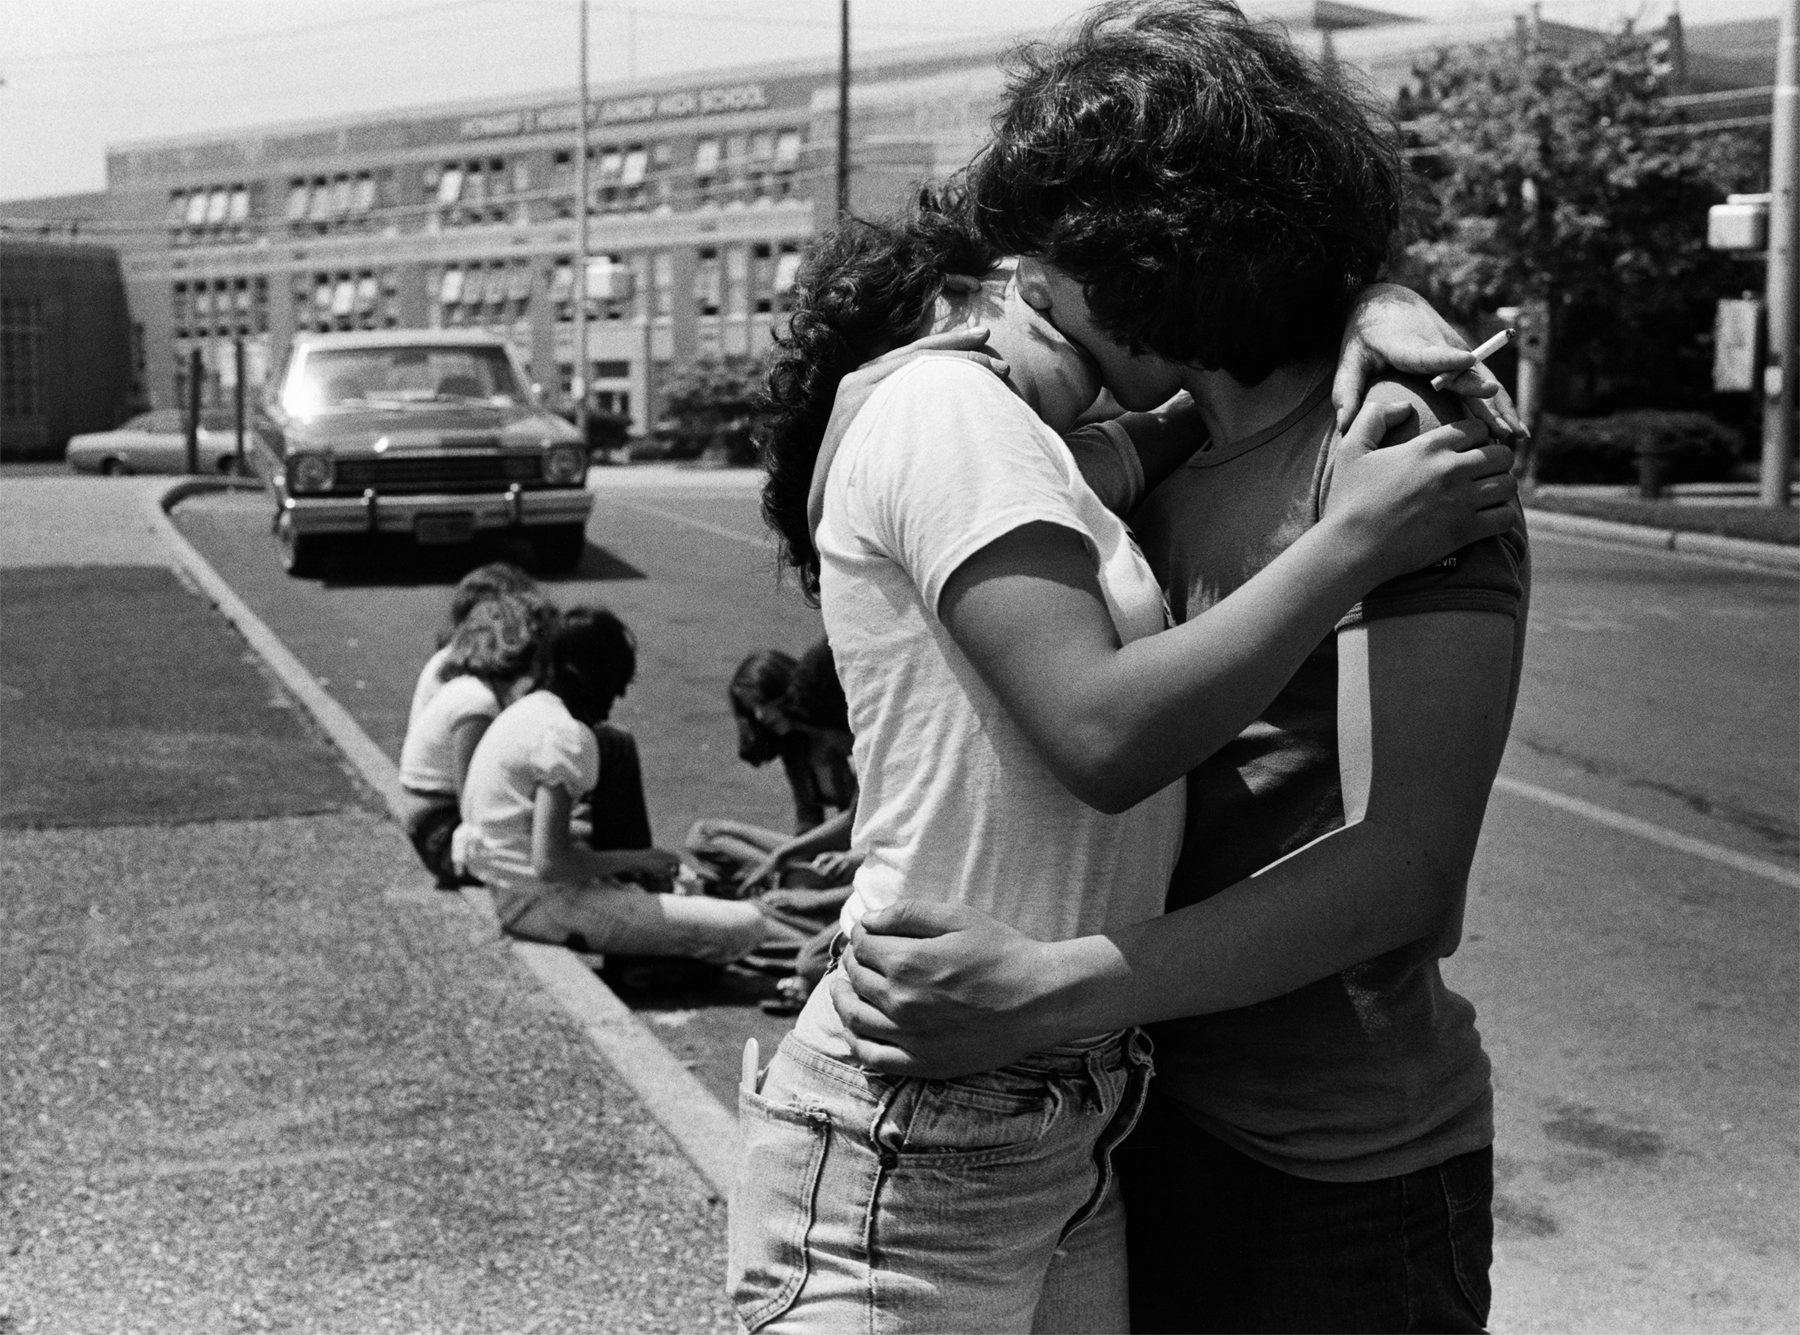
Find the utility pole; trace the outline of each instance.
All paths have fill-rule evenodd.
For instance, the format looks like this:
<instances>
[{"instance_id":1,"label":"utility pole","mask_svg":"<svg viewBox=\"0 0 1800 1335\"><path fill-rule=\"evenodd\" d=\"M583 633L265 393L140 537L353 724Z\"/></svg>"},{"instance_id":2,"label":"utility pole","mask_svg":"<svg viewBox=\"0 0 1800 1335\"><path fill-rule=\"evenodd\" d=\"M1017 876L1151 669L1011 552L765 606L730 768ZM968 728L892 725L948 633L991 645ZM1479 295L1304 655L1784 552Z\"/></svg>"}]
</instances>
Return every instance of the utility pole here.
<instances>
[{"instance_id":1,"label":"utility pole","mask_svg":"<svg viewBox=\"0 0 1800 1335\"><path fill-rule=\"evenodd\" d=\"M199 470L198 437L201 411L203 364L202 353L199 346L194 346L190 351L187 390L186 465L188 474L197 474Z\"/></svg>"},{"instance_id":2,"label":"utility pole","mask_svg":"<svg viewBox=\"0 0 1800 1335\"><path fill-rule=\"evenodd\" d=\"M850 0L840 0L840 57L838 89L837 153L836 170L836 195L837 215L841 220L849 213L850 145Z\"/></svg>"},{"instance_id":3,"label":"utility pole","mask_svg":"<svg viewBox=\"0 0 1800 1335\"><path fill-rule=\"evenodd\" d=\"M246 387L245 382L246 360L244 339L240 336L234 340L234 372L235 376L234 397L236 444L236 470L239 475L247 473L245 445L246 421Z\"/></svg>"},{"instance_id":4,"label":"utility pole","mask_svg":"<svg viewBox=\"0 0 1800 1335\"><path fill-rule=\"evenodd\" d=\"M1800 387L1800 364L1797 360L1797 327L1800 323L1800 284L1797 280L1797 250L1800 246L1800 210L1796 206L1796 190L1800 183L1800 0L1781 0L1776 82L1773 95L1766 303L1770 352L1764 378L1761 502L1768 507L1788 506L1790 473L1796 446L1797 391Z\"/></svg>"},{"instance_id":5,"label":"utility pole","mask_svg":"<svg viewBox=\"0 0 1800 1335\"><path fill-rule=\"evenodd\" d=\"M576 172L577 253L575 257L573 294L574 302L572 390L576 400L576 423L585 444L588 424L587 277L589 232L588 139L589 85L588 66L589 12L588 0L579 0L579 95Z\"/></svg>"}]
</instances>

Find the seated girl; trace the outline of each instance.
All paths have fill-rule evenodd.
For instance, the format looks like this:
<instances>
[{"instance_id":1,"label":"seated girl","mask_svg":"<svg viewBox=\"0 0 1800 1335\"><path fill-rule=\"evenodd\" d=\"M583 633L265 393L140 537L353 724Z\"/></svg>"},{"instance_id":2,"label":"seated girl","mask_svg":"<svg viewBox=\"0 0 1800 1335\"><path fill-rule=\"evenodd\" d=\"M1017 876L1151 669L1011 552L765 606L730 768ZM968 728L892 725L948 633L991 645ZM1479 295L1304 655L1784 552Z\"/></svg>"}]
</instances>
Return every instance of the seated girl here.
<instances>
[{"instance_id":1,"label":"seated girl","mask_svg":"<svg viewBox=\"0 0 1800 1335\"><path fill-rule=\"evenodd\" d=\"M410 722L401 752L400 775L408 836L440 889L455 889L461 881L450 856L453 833L460 820L459 797L475 748L496 716L524 690L538 649L539 636L553 612L537 597L503 593L486 596L466 612L437 661L434 687Z\"/></svg>"},{"instance_id":2,"label":"seated girl","mask_svg":"<svg viewBox=\"0 0 1800 1335\"><path fill-rule=\"evenodd\" d=\"M667 883L681 865L675 853L655 848L599 850L577 841L570 824L574 803L600 782L601 752L593 731L625 692L635 672L635 647L629 631L613 613L601 608L578 608L562 613L542 640L535 673L535 689L501 712L477 747L461 795L462 822L456 837L458 861L490 887L502 929L516 937L592 951L732 961L756 949L775 928L754 905L699 896L653 893L627 880L635 876Z\"/></svg>"},{"instance_id":3,"label":"seated girl","mask_svg":"<svg viewBox=\"0 0 1800 1335\"><path fill-rule=\"evenodd\" d=\"M847 885L857 861L849 851L857 788L850 758L852 744L845 701L828 644L821 639L797 661L779 651L765 650L744 659L733 679L729 696L738 727L740 757L756 765L779 756L787 773L796 810L795 834L788 836L756 824L724 818L702 819L690 829L685 846L696 858L719 871L737 894L751 893L765 882L780 883L783 871L793 870L786 883L830 887Z\"/></svg>"},{"instance_id":4,"label":"seated girl","mask_svg":"<svg viewBox=\"0 0 1800 1335\"><path fill-rule=\"evenodd\" d=\"M446 629L440 636L439 647L426 662L417 680L409 709L409 730L416 724L425 706L445 680L442 670L449 651L449 643L458 628L477 605L490 598L502 594L515 594L534 598L539 596L536 583L519 567L507 562L492 562L479 567L463 577L453 592Z\"/></svg>"}]
</instances>

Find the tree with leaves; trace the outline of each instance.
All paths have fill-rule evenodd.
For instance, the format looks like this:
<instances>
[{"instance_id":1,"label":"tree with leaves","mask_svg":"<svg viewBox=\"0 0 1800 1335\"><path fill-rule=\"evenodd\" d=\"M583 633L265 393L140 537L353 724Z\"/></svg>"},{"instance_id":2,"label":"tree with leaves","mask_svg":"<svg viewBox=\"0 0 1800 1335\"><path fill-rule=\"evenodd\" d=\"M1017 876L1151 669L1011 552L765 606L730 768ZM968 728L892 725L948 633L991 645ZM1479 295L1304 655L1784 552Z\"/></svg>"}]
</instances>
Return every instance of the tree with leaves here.
<instances>
[{"instance_id":1,"label":"tree with leaves","mask_svg":"<svg viewBox=\"0 0 1800 1335\"><path fill-rule=\"evenodd\" d=\"M665 408L668 431L680 444L681 453L698 455L709 451L723 461L739 466L755 462L755 452L749 438L749 421L766 373L766 365L756 358L697 361L675 374L665 386Z\"/></svg>"},{"instance_id":2,"label":"tree with leaves","mask_svg":"<svg viewBox=\"0 0 1800 1335\"><path fill-rule=\"evenodd\" d=\"M1509 43L1437 52L1414 70L1418 88L1404 91L1397 111L1410 132L1426 188L1414 209L1403 274L1446 309L1472 322L1499 306L1544 301L1549 311L1554 357L1549 388L1552 403L1591 412L1624 407L1701 407L1710 393L1710 336L1714 301L1758 280L1742 263L1706 250L1706 209L1730 191L1764 188L1768 132L1688 127L1663 99L1674 89L1664 41L1626 28L1576 50L1558 51L1523 28Z\"/></svg>"}]
</instances>

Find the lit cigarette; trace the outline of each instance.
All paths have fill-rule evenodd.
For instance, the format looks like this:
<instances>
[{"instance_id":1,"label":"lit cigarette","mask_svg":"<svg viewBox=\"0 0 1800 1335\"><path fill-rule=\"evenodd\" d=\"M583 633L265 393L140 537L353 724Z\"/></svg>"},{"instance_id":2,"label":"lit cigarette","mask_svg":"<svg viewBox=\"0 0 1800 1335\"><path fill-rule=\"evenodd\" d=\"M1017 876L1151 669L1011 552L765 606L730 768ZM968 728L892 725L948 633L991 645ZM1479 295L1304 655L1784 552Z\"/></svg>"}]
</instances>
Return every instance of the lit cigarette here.
<instances>
[{"instance_id":1,"label":"lit cigarette","mask_svg":"<svg viewBox=\"0 0 1800 1335\"><path fill-rule=\"evenodd\" d=\"M1476 347L1473 352L1476 363L1480 363L1486 358L1507 345L1515 338L1515 330L1506 327ZM1433 389L1442 392L1464 372L1445 372L1433 377L1431 384Z\"/></svg>"}]
</instances>

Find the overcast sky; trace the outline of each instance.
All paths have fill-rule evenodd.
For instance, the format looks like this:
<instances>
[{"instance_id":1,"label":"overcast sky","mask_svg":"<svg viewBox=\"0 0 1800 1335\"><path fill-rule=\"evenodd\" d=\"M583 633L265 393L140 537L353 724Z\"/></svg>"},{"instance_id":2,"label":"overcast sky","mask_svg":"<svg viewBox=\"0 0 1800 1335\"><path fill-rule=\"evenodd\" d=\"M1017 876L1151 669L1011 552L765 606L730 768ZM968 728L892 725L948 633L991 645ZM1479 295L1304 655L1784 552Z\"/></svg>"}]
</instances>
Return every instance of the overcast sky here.
<instances>
[{"instance_id":1,"label":"overcast sky","mask_svg":"<svg viewBox=\"0 0 1800 1335\"><path fill-rule=\"evenodd\" d=\"M101 189L108 143L568 87L576 81L577 0L0 0L0 199ZM591 0L590 74L595 83L835 52L838 3L825 0ZM1087 7L1079 0L853 0L853 46L867 49L1041 28ZM1543 0L1545 17L1602 27L1631 16L1660 23L1672 0ZM1369 0L1369 7L1429 17L1521 12L1526 5L1495 0ZM1777 0L1683 0L1681 11L1689 25L1773 14Z\"/></svg>"}]
</instances>

